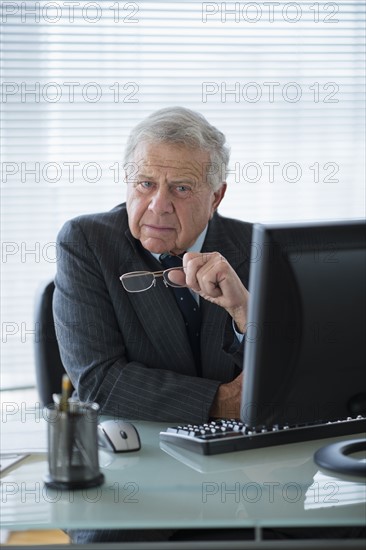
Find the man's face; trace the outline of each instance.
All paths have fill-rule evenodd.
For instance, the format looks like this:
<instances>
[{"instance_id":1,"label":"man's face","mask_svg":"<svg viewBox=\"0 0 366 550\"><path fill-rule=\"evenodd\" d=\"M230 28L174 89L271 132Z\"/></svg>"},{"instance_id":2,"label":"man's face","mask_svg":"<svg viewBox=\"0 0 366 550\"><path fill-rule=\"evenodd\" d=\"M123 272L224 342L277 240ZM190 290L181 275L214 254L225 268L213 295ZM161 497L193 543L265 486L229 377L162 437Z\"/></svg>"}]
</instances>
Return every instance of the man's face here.
<instances>
[{"instance_id":1,"label":"man's face","mask_svg":"<svg viewBox=\"0 0 366 550\"><path fill-rule=\"evenodd\" d=\"M203 230L224 196L226 184L222 185L218 191L213 191L205 177L209 163L209 154L204 151L166 143L154 143L142 142L135 150L133 161L127 175L127 209L130 229L133 236L140 241L145 249L158 254L169 251L180 254L192 245Z\"/></svg>"}]
</instances>

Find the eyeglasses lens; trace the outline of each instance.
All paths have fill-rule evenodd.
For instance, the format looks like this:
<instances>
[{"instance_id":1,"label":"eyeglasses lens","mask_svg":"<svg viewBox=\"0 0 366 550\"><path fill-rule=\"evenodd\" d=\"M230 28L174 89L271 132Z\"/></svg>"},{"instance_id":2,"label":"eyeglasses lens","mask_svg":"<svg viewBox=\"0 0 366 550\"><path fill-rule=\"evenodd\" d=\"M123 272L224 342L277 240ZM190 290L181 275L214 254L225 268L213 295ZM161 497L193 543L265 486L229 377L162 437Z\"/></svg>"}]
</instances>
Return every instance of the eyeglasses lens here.
<instances>
[{"instance_id":1,"label":"eyeglasses lens","mask_svg":"<svg viewBox=\"0 0 366 550\"><path fill-rule=\"evenodd\" d=\"M185 276L184 269L180 267L176 268L172 268L164 272L164 277L166 281L170 286L177 287L186 287L186 281Z\"/></svg>"},{"instance_id":2,"label":"eyeglasses lens","mask_svg":"<svg viewBox=\"0 0 366 550\"><path fill-rule=\"evenodd\" d=\"M125 275L120 279L125 289L130 292L140 292L149 289L153 285L154 279L154 275L151 273L143 273L139 274L129 274Z\"/></svg>"}]
</instances>

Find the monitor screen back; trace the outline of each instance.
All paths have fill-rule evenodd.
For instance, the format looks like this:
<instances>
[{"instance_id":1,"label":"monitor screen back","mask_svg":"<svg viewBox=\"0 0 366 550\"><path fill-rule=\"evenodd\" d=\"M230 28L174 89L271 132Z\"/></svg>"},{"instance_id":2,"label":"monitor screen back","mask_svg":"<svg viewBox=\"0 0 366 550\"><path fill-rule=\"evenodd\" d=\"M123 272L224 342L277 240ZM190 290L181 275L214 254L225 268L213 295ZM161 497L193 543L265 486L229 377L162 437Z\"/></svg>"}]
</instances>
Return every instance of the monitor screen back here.
<instances>
[{"instance_id":1,"label":"monitor screen back","mask_svg":"<svg viewBox=\"0 0 366 550\"><path fill-rule=\"evenodd\" d=\"M285 226L281 228L255 226L252 240L255 244L250 275L250 298L248 326L245 348L243 397L241 415L245 423L251 426L293 425L346 418L366 413L366 296L365 224L344 223L332 225Z\"/></svg>"}]
</instances>

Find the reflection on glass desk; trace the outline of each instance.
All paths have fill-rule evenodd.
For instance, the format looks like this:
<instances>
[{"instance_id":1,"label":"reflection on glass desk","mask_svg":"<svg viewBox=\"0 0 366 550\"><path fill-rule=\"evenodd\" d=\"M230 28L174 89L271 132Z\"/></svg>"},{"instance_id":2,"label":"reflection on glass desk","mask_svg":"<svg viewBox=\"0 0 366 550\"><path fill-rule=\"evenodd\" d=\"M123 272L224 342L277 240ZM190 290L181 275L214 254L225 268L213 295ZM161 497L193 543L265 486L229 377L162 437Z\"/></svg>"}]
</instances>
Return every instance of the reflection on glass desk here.
<instances>
[{"instance_id":1,"label":"reflection on glass desk","mask_svg":"<svg viewBox=\"0 0 366 550\"><path fill-rule=\"evenodd\" d=\"M2 504L1 527L5 529L92 528L146 529L157 528L239 528L338 526L359 526L364 524L365 512L365 482L361 479L351 480L321 472L312 459L314 452L324 445L324 440L313 441L206 457L181 449L174 449L159 443L159 433L168 424L148 422L134 422L141 436L142 449L137 452L122 454L99 451L101 470L105 476L105 483L97 488L79 491L60 491L47 489L42 480L48 469L46 453L33 454L4 472L1 478ZM8 422L5 426L5 438L18 429L18 422ZM27 430L32 431L32 421L27 420Z\"/></svg>"}]
</instances>

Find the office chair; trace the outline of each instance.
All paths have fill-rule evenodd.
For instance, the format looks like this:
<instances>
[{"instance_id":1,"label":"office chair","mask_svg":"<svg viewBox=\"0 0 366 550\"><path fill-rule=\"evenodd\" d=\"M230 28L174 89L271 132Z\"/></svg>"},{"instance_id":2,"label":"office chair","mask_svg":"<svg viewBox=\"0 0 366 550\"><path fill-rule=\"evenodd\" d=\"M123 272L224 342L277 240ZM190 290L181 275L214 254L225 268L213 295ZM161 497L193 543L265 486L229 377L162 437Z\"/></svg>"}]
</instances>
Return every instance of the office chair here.
<instances>
[{"instance_id":1,"label":"office chair","mask_svg":"<svg viewBox=\"0 0 366 550\"><path fill-rule=\"evenodd\" d=\"M61 385L62 377L65 372L61 359L57 340L53 316L52 305L53 294L55 286L53 280L48 282L45 286L41 287L36 296L35 313L35 320L37 329L35 343L35 361L37 388L42 406L49 404L53 401L52 396L53 393L61 393Z\"/></svg>"}]
</instances>

